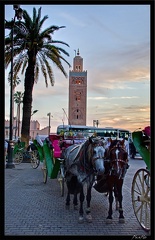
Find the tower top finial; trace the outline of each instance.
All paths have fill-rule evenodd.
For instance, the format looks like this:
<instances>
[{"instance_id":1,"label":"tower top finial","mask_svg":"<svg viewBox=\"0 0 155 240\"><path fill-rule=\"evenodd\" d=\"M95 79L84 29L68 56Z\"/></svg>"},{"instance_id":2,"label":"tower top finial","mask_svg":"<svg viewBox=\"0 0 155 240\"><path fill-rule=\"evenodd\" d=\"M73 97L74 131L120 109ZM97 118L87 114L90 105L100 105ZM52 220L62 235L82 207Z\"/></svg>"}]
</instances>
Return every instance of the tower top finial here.
<instances>
[{"instance_id":1,"label":"tower top finial","mask_svg":"<svg viewBox=\"0 0 155 240\"><path fill-rule=\"evenodd\" d=\"M79 48L77 51L77 55L81 54L79 52Z\"/></svg>"}]
</instances>

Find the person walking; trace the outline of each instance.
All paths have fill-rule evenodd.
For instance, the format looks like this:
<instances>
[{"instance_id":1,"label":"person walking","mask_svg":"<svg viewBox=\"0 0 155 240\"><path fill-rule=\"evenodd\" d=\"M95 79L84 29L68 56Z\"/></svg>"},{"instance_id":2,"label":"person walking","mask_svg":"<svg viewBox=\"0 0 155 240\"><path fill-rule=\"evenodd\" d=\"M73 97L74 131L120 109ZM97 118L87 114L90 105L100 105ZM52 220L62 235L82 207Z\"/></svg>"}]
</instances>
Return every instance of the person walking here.
<instances>
[{"instance_id":1,"label":"person walking","mask_svg":"<svg viewBox=\"0 0 155 240\"><path fill-rule=\"evenodd\" d=\"M8 151L8 143L5 139L4 146L4 159L6 162L6 159Z\"/></svg>"}]
</instances>

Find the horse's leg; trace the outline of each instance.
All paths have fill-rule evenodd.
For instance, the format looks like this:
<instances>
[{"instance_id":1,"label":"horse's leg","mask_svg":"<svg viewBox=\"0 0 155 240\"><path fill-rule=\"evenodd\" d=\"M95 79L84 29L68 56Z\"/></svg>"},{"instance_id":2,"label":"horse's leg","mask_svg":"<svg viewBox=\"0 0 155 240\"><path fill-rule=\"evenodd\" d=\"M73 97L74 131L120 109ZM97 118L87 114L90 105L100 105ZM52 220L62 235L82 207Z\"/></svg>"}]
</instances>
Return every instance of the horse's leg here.
<instances>
[{"instance_id":1,"label":"horse's leg","mask_svg":"<svg viewBox=\"0 0 155 240\"><path fill-rule=\"evenodd\" d=\"M119 208L119 221L120 223L124 223L125 221L123 214L122 202L123 198L122 193L123 179L119 179L121 180L117 180L119 181L118 186L118 194Z\"/></svg>"},{"instance_id":2,"label":"horse's leg","mask_svg":"<svg viewBox=\"0 0 155 240\"><path fill-rule=\"evenodd\" d=\"M69 209L70 205L70 194L68 189L66 200L66 209Z\"/></svg>"},{"instance_id":3,"label":"horse's leg","mask_svg":"<svg viewBox=\"0 0 155 240\"><path fill-rule=\"evenodd\" d=\"M116 210L119 210L119 206L118 197L118 193L116 185L114 185L114 193L116 206Z\"/></svg>"},{"instance_id":4,"label":"horse's leg","mask_svg":"<svg viewBox=\"0 0 155 240\"><path fill-rule=\"evenodd\" d=\"M86 214L86 218L87 222L92 222L92 219L90 207L91 196L91 192L92 186L87 186L87 194L86 198L87 202Z\"/></svg>"},{"instance_id":5,"label":"horse's leg","mask_svg":"<svg viewBox=\"0 0 155 240\"><path fill-rule=\"evenodd\" d=\"M113 213L112 209L113 197L113 193L112 188L111 186L109 193L109 208L108 215L106 221L106 223L112 223L112 213Z\"/></svg>"},{"instance_id":6,"label":"horse's leg","mask_svg":"<svg viewBox=\"0 0 155 240\"><path fill-rule=\"evenodd\" d=\"M78 221L79 223L83 223L84 219L83 214L83 204L84 200L85 196L84 198L84 193L82 184L81 183L80 197L79 196L80 203L79 216L79 220Z\"/></svg>"},{"instance_id":7,"label":"horse's leg","mask_svg":"<svg viewBox=\"0 0 155 240\"><path fill-rule=\"evenodd\" d=\"M77 191L75 191L73 200L74 210L77 210L78 208L77 194Z\"/></svg>"}]
</instances>

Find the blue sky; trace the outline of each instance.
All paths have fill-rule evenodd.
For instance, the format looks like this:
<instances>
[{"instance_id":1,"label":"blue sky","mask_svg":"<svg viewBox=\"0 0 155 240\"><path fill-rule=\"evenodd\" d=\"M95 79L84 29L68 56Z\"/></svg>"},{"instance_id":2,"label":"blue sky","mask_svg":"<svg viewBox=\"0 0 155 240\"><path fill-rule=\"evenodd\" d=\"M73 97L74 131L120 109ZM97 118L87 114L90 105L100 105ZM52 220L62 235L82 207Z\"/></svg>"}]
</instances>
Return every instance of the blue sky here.
<instances>
[{"instance_id":1,"label":"blue sky","mask_svg":"<svg viewBox=\"0 0 155 240\"><path fill-rule=\"evenodd\" d=\"M21 5L21 9L27 10L31 17L33 12L33 6L37 9L42 6L42 17L48 14L48 18L43 25L43 29L52 25L63 26L67 27L55 32L52 39L64 41L69 44L70 48L63 46L63 48L69 53L70 57L65 57L70 64L73 65L73 59L75 55L75 50L79 49L84 65L84 70L87 70L87 125L92 125L94 120L99 120L99 127L106 127L108 126L124 128L133 131L137 128L150 125L150 5L102 5ZM55 81L54 88L50 85L46 88L44 77L40 75L38 83L34 85L33 96L33 110L37 109L39 110L36 114L32 116L32 120L38 120L42 128L48 126L48 118L47 113L51 112L51 132L55 132L56 126L62 124L62 119L67 125L67 119L62 109L63 107L68 115L68 89L69 79L64 77L60 71L52 64L54 73ZM9 120L9 105L10 91L7 77L10 67L5 72L5 118ZM14 17L14 12L12 4L5 6L5 19L10 20ZM24 91L24 75L19 75L21 82L16 91ZM65 69L69 76L69 67L64 63ZM16 105L15 107L15 115L16 113Z\"/></svg>"}]
</instances>

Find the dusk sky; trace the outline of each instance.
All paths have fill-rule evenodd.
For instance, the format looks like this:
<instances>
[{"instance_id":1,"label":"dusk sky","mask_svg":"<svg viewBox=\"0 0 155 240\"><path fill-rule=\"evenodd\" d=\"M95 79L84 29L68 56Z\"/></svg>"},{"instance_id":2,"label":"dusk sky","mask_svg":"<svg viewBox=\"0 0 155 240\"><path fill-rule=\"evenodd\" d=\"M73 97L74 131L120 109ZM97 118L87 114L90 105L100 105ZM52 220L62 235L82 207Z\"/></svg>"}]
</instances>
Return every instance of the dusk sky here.
<instances>
[{"instance_id":1,"label":"dusk sky","mask_svg":"<svg viewBox=\"0 0 155 240\"><path fill-rule=\"evenodd\" d=\"M69 70L72 70L73 65L73 59L75 56L75 50L79 49L80 55L83 58L84 70L87 70L87 125L93 125L93 120L99 120L99 127L117 127L127 129L133 131L138 128L143 128L150 125L150 5L100 5L41 5L42 8L41 14L42 18L48 14L48 18L45 22L42 30L52 25L63 26L67 27L54 32L53 40L60 40L69 44L69 48L64 45L62 47L69 53L70 57L64 56L68 62L72 65L71 69L64 63L63 65L69 77ZM33 96L32 110L40 110L32 116L32 120L38 120L42 128L48 126L48 118L47 113L51 112L51 132L55 132L57 126L63 123L68 124L68 121L62 109L64 108L68 116L68 98L69 78L65 78L63 74L53 65L55 83L52 87L49 80L48 88L46 88L45 81L41 73L39 78L38 83L34 85ZM10 87L7 79L10 66L5 72L5 119L9 120L10 100ZM14 16L13 5L7 5L5 8L5 20L11 20ZM27 10L32 18L33 6L38 10L40 5L20 5L22 9ZM15 90L24 92L24 75L19 75L21 82ZM15 116L16 114L16 104L15 106ZM22 119L22 109L21 111L21 121Z\"/></svg>"}]
</instances>

